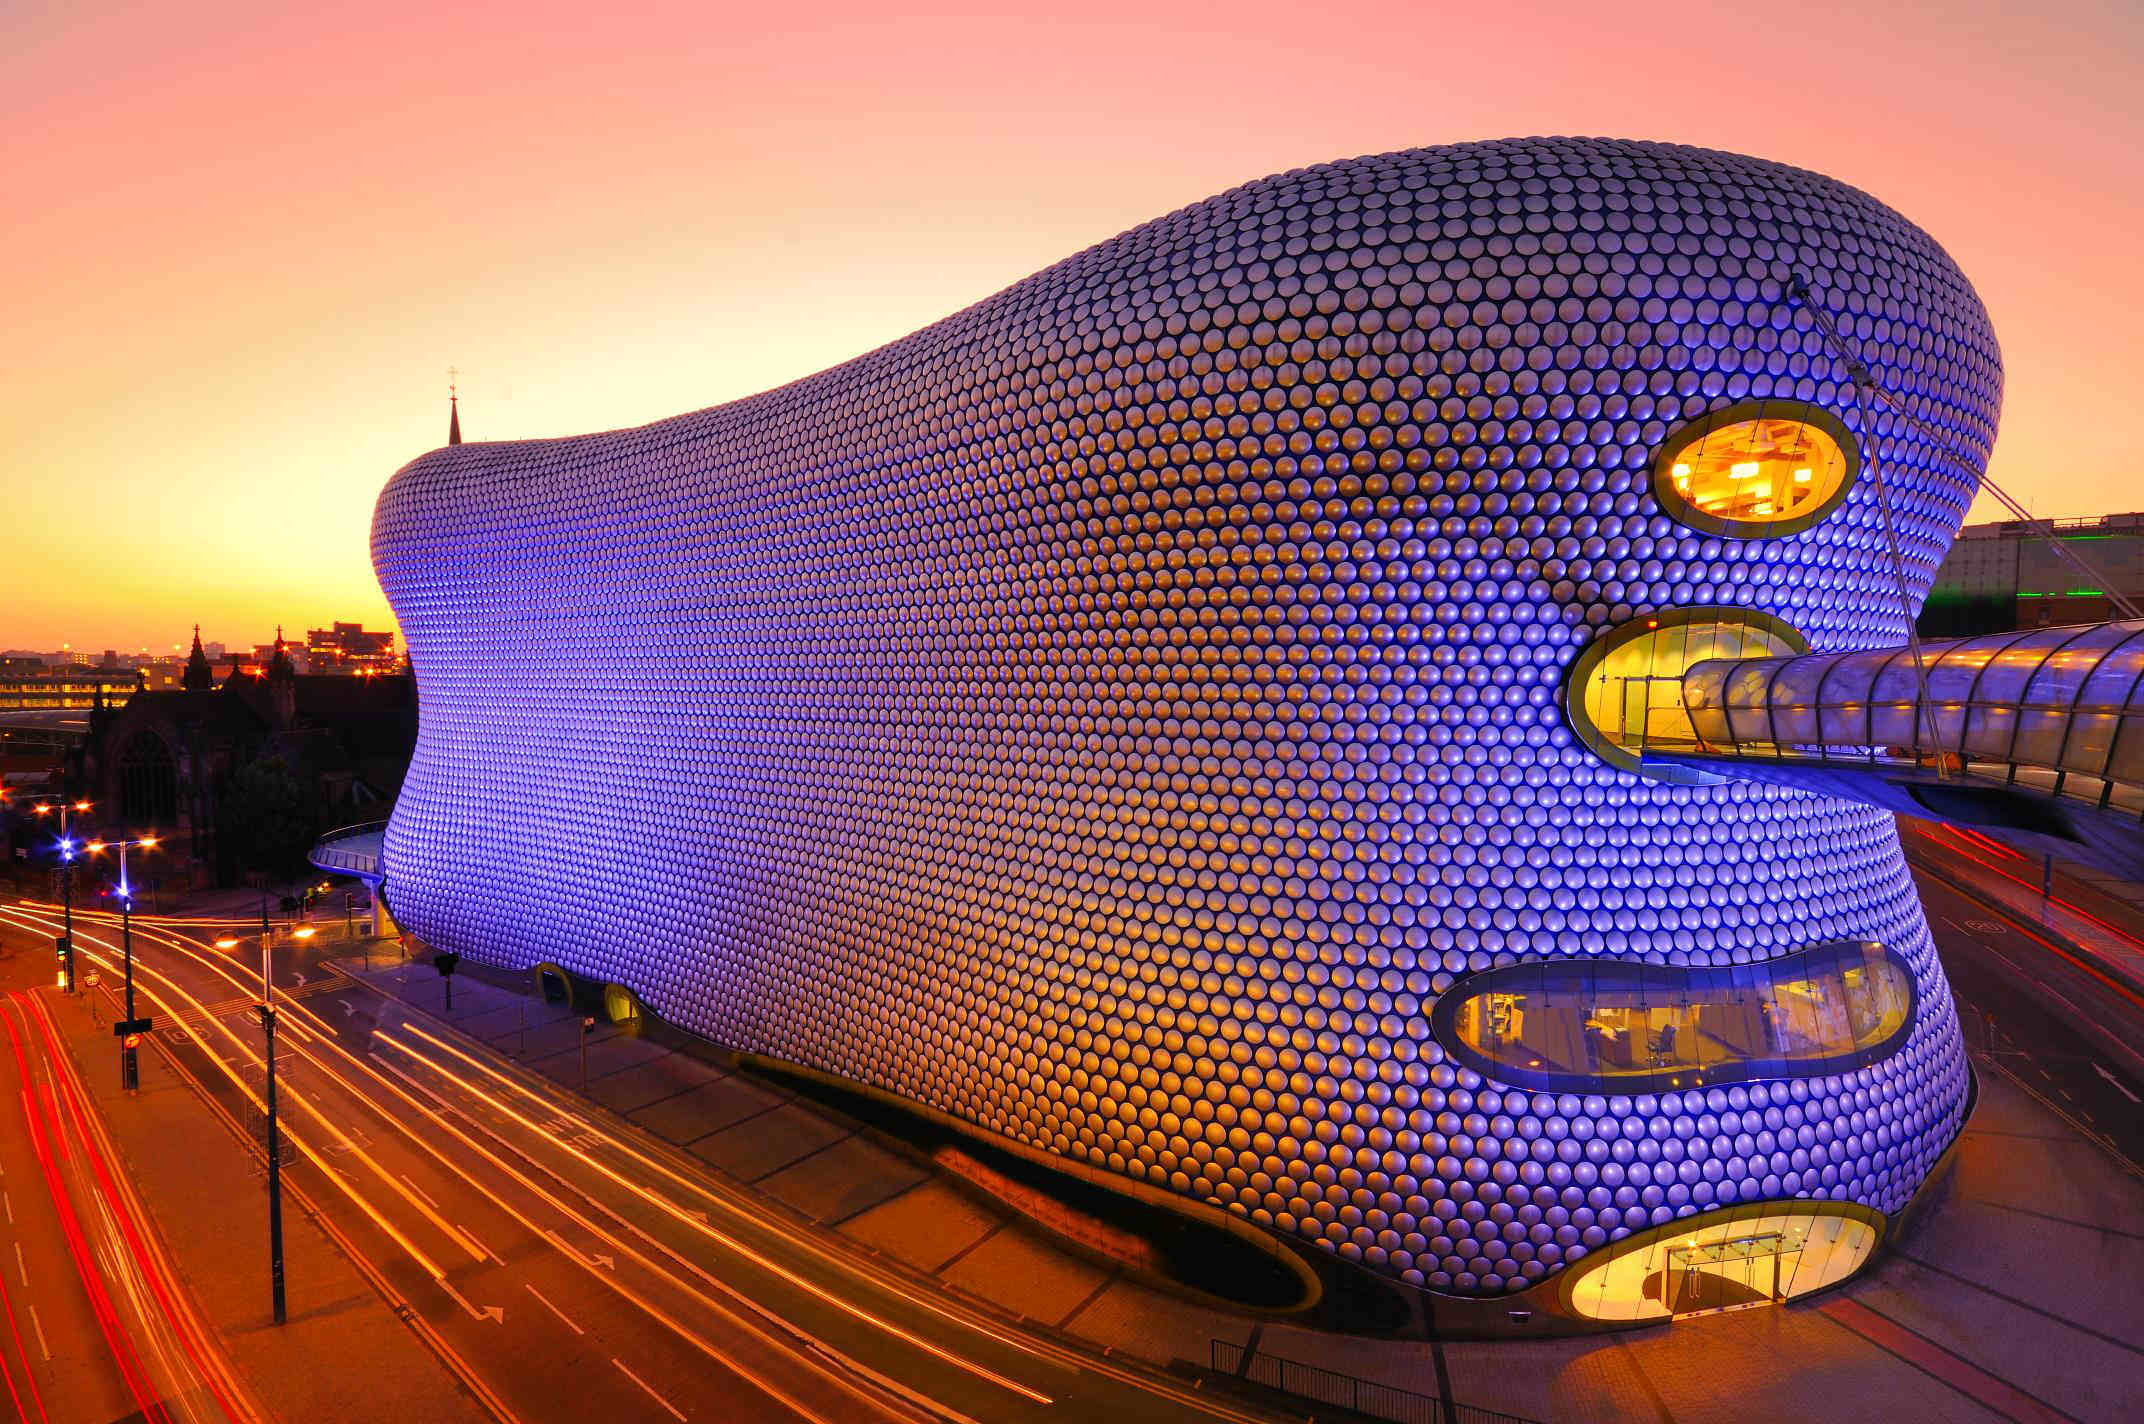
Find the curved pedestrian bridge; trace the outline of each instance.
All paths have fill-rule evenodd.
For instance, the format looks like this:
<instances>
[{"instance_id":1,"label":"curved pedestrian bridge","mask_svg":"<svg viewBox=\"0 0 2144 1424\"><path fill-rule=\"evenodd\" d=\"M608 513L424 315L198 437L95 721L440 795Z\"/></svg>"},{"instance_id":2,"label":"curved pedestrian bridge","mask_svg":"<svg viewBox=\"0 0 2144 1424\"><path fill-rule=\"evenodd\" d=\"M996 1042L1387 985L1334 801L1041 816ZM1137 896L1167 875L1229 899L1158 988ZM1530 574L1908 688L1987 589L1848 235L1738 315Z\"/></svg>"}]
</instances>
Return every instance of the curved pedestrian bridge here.
<instances>
[{"instance_id":1,"label":"curved pedestrian bridge","mask_svg":"<svg viewBox=\"0 0 2144 1424\"><path fill-rule=\"evenodd\" d=\"M1615 729L1644 766L1779 782L1856 797L1912 814L2042 836L2079 846L2132 872L2144 858L2144 620L2103 623L1922 643L1917 667L1912 648L1703 660L1682 671L1675 713Z\"/></svg>"},{"instance_id":2,"label":"curved pedestrian bridge","mask_svg":"<svg viewBox=\"0 0 2144 1424\"><path fill-rule=\"evenodd\" d=\"M356 876L376 886L384 876L381 866L382 844L387 823L383 820L345 827L326 833L315 843L308 856L311 864L326 872Z\"/></svg>"}]
</instances>

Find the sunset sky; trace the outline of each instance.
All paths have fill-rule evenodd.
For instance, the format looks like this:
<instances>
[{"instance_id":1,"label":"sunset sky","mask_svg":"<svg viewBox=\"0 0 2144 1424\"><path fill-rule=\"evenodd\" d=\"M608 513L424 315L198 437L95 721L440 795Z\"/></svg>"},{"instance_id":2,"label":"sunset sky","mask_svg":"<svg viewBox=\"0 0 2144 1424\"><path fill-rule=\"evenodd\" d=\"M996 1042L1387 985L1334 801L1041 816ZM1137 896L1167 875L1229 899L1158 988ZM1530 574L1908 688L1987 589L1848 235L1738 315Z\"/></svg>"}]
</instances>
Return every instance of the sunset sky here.
<instances>
[{"instance_id":1,"label":"sunset sky","mask_svg":"<svg viewBox=\"0 0 2144 1424\"><path fill-rule=\"evenodd\" d=\"M1745 151L1824 171L1875 193L1944 242L1988 302L2005 349L2009 389L1993 475L2043 515L2144 508L2134 444L2144 366L2144 23L2135 4L1303 6L1299 4L970 6L483 5L7 2L0 5L0 307L7 325L0 416L13 573L0 612L0 647L169 648L196 621L234 646L336 618L387 621L366 554L372 501L395 467L445 439L445 368L460 367L468 438L536 438L638 423L767 389L902 335L1124 228L1250 178L1325 159L1411 146L1543 132L1654 138Z\"/></svg>"}]
</instances>

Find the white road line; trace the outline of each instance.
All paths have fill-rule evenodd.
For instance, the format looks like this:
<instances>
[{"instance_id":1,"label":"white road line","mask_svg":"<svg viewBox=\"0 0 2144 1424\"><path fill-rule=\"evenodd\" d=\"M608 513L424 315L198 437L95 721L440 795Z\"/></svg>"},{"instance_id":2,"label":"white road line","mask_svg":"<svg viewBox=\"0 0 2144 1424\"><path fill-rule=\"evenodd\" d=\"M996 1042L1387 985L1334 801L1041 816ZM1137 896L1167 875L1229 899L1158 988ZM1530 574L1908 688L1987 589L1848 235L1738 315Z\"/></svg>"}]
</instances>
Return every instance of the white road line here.
<instances>
[{"instance_id":1,"label":"white road line","mask_svg":"<svg viewBox=\"0 0 2144 1424\"><path fill-rule=\"evenodd\" d=\"M33 1321L33 1327L40 1344L42 1355L45 1361L49 1362L53 1358L35 1306L31 1304L28 1308Z\"/></svg>"},{"instance_id":2,"label":"white road line","mask_svg":"<svg viewBox=\"0 0 2144 1424\"><path fill-rule=\"evenodd\" d=\"M436 1201L427 1194L406 1174L398 1174L417 1196L435 1211L438 1209Z\"/></svg>"},{"instance_id":3,"label":"white road line","mask_svg":"<svg viewBox=\"0 0 2144 1424\"><path fill-rule=\"evenodd\" d=\"M456 1228L466 1236L495 1263L503 1266L505 1262L501 1257L464 1225L457 1221Z\"/></svg>"},{"instance_id":4,"label":"white road line","mask_svg":"<svg viewBox=\"0 0 2144 1424\"><path fill-rule=\"evenodd\" d=\"M525 1283L525 1287L547 1308L578 1335L584 1335L585 1331L568 1317L545 1297L531 1284Z\"/></svg>"},{"instance_id":5,"label":"white road line","mask_svg":"<svg viewBox=\"0 0 2144 1424\"><path fill-rule=\"evenodd\" d=\"M2093 1066L2095 1073L2113 1086L2133 1103L2144 1102L2137 1094L2133 1092L2103 1066L2095 1062Z\"/></svg>"},{"instance_id":6,"label":"white road line","mask_svg":"<svg viewBox=\"0 0 2144 1424\"><path fill-rule=\"evenodd\" d=\"M20 1243L17 1241L14 1246L18 1264L18 1269L23 1285L26 1290L30 1287L25 1260Z\"/></svg>"},{"instance_id":7,"label":"white road line","mask_svg":"<svg viewBox=\"0 0 2144 1424\"><path fill-rule=\"evenodd\" d=\"M0 1204L5 1206L7 1223L13 1224L14 1219L12 1213L11 1196L3 1191L0 1191Z\"/></svg>"},{"instance_id":8,"label":"white road line","mask_svg":"<svg viewBox=\"0 0 2144 1424\"><path fill-rule=\"evenodd\" d=\"M685 1421L687 1417L666 1399L655 1391L617 1358L612 1356L612 1362L630 1379L673 1416L680 1421Z\"/></svg>"}]
</instances>

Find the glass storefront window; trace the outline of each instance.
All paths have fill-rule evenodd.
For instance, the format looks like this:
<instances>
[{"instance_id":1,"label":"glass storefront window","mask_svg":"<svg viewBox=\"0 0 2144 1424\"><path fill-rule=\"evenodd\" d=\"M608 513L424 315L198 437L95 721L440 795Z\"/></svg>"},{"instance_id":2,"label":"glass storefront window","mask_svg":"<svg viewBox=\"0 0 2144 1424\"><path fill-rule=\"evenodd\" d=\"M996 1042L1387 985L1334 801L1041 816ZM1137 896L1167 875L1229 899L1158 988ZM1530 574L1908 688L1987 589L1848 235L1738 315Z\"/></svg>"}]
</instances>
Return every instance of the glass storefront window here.
<instances>
[{"instance_id":1,"label":"glass storefront window","mask_svg":"<svg viewBox=\"0 0 2144 1424\"><path fill-rule=\"evenodd\" d=\"M1664 780L1696 784L1716 779L1690 768L1640 765L1645 749L1688 753L1700 747L1685 701L1684 673L1710 660L1793 656L1809 651L1806 639L1783 621L1755 610L1722 607L1663 609L1599 634L1573 662L1566 686L1566 711L1574 732L1595 752L1616 766Z\"/></svg>"},{"instance_id":2,"label":"glass storefront window","mask_svg":"<svg viewBox=\"0 0 2144 1424\"><path fill-rule=\"evenodd\" d=\"M1543 1092L1640 1092L1845 1071L1880 1059L1902 1042L1913 1018L1916 994L1908 966L1878 943L1849 941L1822 945L1749 966L1689 967L1581 959L1540 961L1484 971L1455 983L1432 1009L1432 1033L1448 1054L1486 1078Z\"/></svg>"},{"instance_id":3,"label":"glass storefront window","mask_svg":"<svg viewBox=\"0 0 2144 1424\"><path fill-rule=\"evenodd\" d=\"M1641 1321L1775 1303L1806 1295L1841 1281L1861 1266L1881 1240L1886 1220L1874 1210L1851 1203L1810 1200L1740 1205L1643 1232L1587 1257L1568 1272L1561 1299L1577 1316L1604 1321Z\"/></svg>"},{"instance_id":4,"label":"glass storefront window","mask_svg":"<svg viewBox=\"0 0 2144 1424\"><path fill-rule=\"evenodd\" d=\"M1740 403L1709 415L1676 432L1663 446L1654 468L1654 493L1665 510L1678 521L1705 532L1738 537L1773 537L1798 532L1818 522L1843 499L1858 469L1858 449L1854 438L1834 416L1813 406L1787 399Z\"/></svg>"}]
</instances>

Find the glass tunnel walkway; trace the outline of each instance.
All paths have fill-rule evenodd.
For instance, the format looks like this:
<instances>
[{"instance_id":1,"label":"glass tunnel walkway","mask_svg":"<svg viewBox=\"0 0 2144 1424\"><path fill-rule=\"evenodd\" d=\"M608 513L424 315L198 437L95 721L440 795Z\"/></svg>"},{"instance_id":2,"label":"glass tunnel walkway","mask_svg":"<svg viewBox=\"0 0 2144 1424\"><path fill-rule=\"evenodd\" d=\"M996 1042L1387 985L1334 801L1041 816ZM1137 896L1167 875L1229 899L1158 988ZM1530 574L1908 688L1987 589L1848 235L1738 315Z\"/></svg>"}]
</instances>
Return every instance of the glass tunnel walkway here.
<instances>
[{"instance_id":1,"label":"glass tunnel walkway","mask_svg":"<svg viewBox=\"0 0 2144 1424\"><path fill-rule=\"evenodd\" d=\"M1583 736L1620 764L1671 780L1757 779L1852 796L1911 814L2054 838L2133 869L2144 859L2144 619L2015 632L1920 644L1875 650L1809 654L1793 633L1709 612L1704 620L1647 620L1645 630L1575 671L1570 710Z\"/></svg>"}]
</instances>

